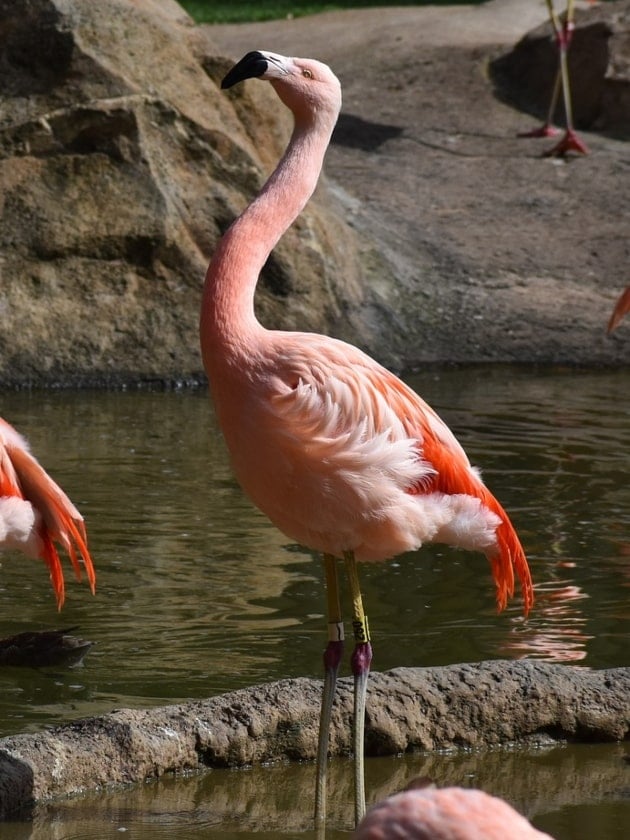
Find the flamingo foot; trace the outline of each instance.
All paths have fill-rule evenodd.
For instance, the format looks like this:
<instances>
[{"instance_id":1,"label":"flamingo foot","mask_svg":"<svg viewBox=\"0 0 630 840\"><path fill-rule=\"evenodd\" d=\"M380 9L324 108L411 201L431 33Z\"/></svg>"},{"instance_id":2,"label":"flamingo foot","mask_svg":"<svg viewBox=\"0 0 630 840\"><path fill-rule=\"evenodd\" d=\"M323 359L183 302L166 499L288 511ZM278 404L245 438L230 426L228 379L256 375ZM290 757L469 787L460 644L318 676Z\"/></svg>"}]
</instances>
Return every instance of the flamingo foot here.
<instances>
[{"instance_id":1,"label":"flamingo foot","mask_svg":"<svg viewBox=\"0 0 630 840\"><path fill-rule=\"evenodd\" d=\"M538 128L518 133L516 137L523 138L543 138L556 136L560 133L560 129L547 122Z\"/></svg>"},{"instance_id":2,"label":"flamingo foot","mask_svg":"<svg viewBox=\"0 0 630 840\"><path fill-rule=\"evenodd\" d=\"M583 141L578 136L573 129L567 129L562 139L554 146L543 154L546 157L563 157L572 152L578 154L585 155L590 153L589 149Z\"/></svg>"}]
</instances>

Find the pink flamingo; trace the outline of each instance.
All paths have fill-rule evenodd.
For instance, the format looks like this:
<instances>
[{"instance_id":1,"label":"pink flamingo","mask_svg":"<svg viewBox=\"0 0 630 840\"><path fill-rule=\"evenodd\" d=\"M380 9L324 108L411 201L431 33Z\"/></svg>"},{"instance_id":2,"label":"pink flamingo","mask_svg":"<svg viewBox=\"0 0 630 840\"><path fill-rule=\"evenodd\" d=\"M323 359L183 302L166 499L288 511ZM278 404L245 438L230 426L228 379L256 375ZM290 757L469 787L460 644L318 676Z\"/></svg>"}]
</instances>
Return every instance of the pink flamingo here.
<instances>
[{"instance_id":1,"label":"pink flamingo","mask_svg":"<svg viewBox=\"0 0 630 840\"><path fill-rule=\"evenodd\" d=\"M535 829L526 819L503 800L478 790L455 787L438 789L431 785L420 789L412 789L392 796L370 809L353 835L354 840L509 840L553 840L550 836Z\"/></svg>"},{"instance_id":2,"label":"pink flamingo","mask_svg":"<svg viewBox=\"0 0 630 840\"><path fill-rule=\"evenodd\" d=\"M341 106L340 84L330 69L318 61L284 57L270 52L250 52L223 79L223 89L253 76L269 81L294 117L294 131L284 156L262 190L220 240L206 275L200 325L202 355L217 413L238 481L247 494L278 528L295 541L323 553L327 593L329 641L324 654L325 675L317 759L316 823L325 821L326 760L331 707L343 645L343 627L337 576L337 559L345 561L352 603L355 646L351 661L354 678L355 817L358 822L365 810L363 771L363 736L365 696L372 651L357 573L356 561L378 561L435 541L484 552L489 559L497 589L497 605L502 609L514 589L514 570L519 577L527 612L533 604L532 582L523 549L506 513L483 483L450 430L414 391L363 352L344 342L316 334L267 330L257 321L254 311L254 293L259 273L277 241L302 210L316 186L329 140Z\"/></svg>"},{"instance_id":3,"label":"pink flamingo","mask_svg":"<svg viewBox=\"0 0 630 840\"><path fill-rule=\"evenodd\" d=\"M621 322L623 318L630 310L630 286L628 286L622 293L617 301L610 318L607 327L607 331L609 334L613 332Z\"/></svg>"},{"instance_id":4,"label":"pink flamingo","mask_svg":"<svg viewBox=\"0 0 630 840\"><path fill-rule=\"evenodd\" d=\"M77 578L81 579L81 561L85 570L93 594L95 590L95 574L88 548L83 518L67 496L31 455L26 440L7 422L0 417L0 550L17 550L29 557L43 560L48 566L58 608L62 607L65 598L64 577L55 542L59 543L69 555Z\"/></svg>"},{"instance_id":5,"label":"pink flamingo","mask_svg":"<svg viewBox=\"0 0 630 840\"><path fill-rule=\"evenodd\" d=\"M556 109L560 92L562 90L565 113L566 127L563 137L551 148L545 152L545 156L555 156L562 157L571 152L579 154L589 154L589 149L574 130L573 112L570 88L570 76L568 66L568 52L572 39L575 26L574 20L575 10L574 0L568 0L564 20L561 21L554 7L553 0L545 0L558 51L558 67L546 120L542 127L529 131L521 133L520 137L549 137L557 135L560 131L553 126L553 119Z\"/></svg>"}]
</instances>

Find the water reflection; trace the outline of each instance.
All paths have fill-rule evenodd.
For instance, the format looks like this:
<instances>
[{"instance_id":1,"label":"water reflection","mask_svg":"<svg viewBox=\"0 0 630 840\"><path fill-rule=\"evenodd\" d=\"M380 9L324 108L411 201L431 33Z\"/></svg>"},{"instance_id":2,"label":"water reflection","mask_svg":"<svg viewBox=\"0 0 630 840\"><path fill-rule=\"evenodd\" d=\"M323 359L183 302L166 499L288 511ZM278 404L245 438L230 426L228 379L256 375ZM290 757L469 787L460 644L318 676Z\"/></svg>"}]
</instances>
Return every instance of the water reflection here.
<instances>
[{"instance_id":1,"label":"water reflection","mask_svg":"<svg viewBox=\"0 0 630 840\"><path fill-rule=\"evenodd\" d=\"M120 833L157 840L176 837L180 840L220 837L228 840L254 832L257 838L314 838L310 808L314 783L314 765L280 764L237 771L219 770L177 778L167 778L131 789L103 791L63 801L39 804L31 812L2 825L3 840L52 840L105 837ZM555 838L618 840L627 837L630 806L625 776L624 749L619 745L582 745L570 748L558 747L458 754L418 754L395 758L370 759L366 765L368 805L404 787L416 776L427 776L440 785L475 786L507 800L542 830L550 831ZM348 760L335 760L330 765L330 791L328 840L347 838L352 818L352 769Z\"/></svg>"},{"instance_id":2,"label":"water reflection","mask_svg":"<svg viewBox=\"0 0 630 840\"><path fill-rule=\"evenodd\" d=\"M587 617L581 610L579 602L588 597L580 587L566 579L542 582L537 588L536 616L511 637L504 648L507 658L522 657L541 659L542 661L576 663L587 656L586 643L593 638L585 632Z\"/></svg>"}]
</instances>

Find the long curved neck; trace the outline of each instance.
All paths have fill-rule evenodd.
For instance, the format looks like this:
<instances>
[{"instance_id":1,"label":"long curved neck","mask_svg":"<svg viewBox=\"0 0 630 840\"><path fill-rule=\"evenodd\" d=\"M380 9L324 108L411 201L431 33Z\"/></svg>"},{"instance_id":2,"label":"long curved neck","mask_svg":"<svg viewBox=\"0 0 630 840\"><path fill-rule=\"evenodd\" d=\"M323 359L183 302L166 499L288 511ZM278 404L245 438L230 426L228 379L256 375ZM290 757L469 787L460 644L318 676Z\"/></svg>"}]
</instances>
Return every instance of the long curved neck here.
<instances>
[{"instance_id":1,"label":"long curved neck","mask_svg":"<svg viewBox=\"0 0 630 840\"><path fill-rule=\"evenodd\" d=\"M315 189L334 124L334 118L311 121L296 118L295 127L289 144L277 167L258 195L222 237L207 271L202 302L200 333L203 359L208 373L227 356L238 356L249 349L255 333L263 329L254 315L254 295L259 274L274 246L302 210Z\"/></svg>"}]
</instances>

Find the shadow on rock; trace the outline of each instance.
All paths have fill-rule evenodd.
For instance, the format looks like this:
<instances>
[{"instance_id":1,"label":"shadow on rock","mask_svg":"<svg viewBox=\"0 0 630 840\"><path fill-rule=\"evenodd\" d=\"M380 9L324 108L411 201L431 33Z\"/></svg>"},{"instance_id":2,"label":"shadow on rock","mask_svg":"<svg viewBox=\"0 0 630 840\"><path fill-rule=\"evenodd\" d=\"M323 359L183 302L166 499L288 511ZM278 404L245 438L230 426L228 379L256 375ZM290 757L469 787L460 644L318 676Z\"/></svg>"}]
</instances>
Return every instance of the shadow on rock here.
<instances>
[{"instance_id":1,"label":"shadow on rock","mask_svg":"<svg viewBox=\"0 0 630 840\"><path fill-rule=\"evenodd\" d=\"M575 124L578 129L598 131L620 139L630 139L630 65L627 60L630 49L630 3L626 0L619 0L577 12L576 27L568 54ZM490 72L498 98L530 114L542 121L546 119L553 87L558 67L558 54L551 26L548 22L523 37L510 52L499 57L490 63ZM564 114L561 98L552 120L564 125Z\"/></svg>"},{"instance_id":2,"label":"shadow on rock","mask_svg":"<svg viewBox=\"0 0 630 840\"><path fill-rule=\"evenodd\" d=\"M344 147L358 149L362 151L371 152L378 150L388 140L397 138L403 133L404 129L398 126L391 125L368 121L360 117L348 114L341 114L333 133L331 142Z\"/></svg>"}]
</instances>

